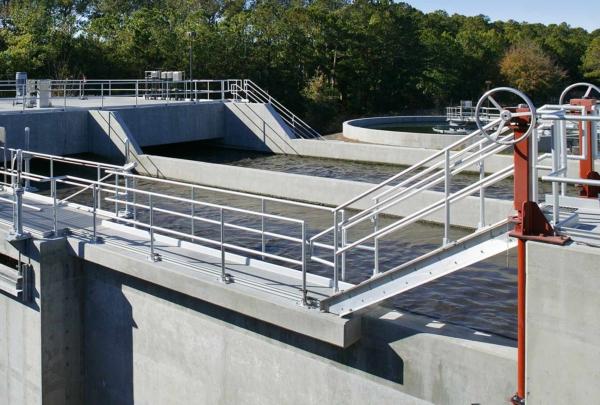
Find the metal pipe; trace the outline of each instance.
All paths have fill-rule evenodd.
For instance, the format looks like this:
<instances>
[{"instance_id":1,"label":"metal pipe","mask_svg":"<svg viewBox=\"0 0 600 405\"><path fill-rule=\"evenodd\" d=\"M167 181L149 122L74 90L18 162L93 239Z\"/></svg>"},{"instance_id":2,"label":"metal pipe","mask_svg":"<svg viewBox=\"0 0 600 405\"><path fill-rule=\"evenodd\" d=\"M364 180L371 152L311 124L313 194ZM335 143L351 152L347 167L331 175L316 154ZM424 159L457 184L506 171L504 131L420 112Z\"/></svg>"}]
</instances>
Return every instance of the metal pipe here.
<instances>
[{"instance_id":1,"label":"metal pipe","mask_svg":"<svg viewBox=\"0 0 600 405\"><path fill-rule=\"evenodd\" d=\"M346 280L346 252L344 252L341 256L341 280L344 281ZM341 243L342 247L345 247L347 242L347 230L343 228L340 230L342 231L341 238ZM341 219L341 223L343 224L345 220L345 210L341 210L340 213Z\"/></svg>"},{"instance_id":2,"label":"metal pipe","mask_svg":"<svg viewBox=\"0 0 600 405\"><path fill-rule=\"evenodd\" d=\"M334 231L333 236L333 244L334 248L333 255L333 261L334 265L333 272L333 292L334 294L339 291L338 278L338 251L339 247L338 234L339 230L338 221L338 211L336 210L333 214L333 219L334 223L333 230Z\"/></svg>"},{"instance_id":3,"label":"metal pipe","mask_svg":"<svg viewBox=\"0 0 600 405\"><path fill-rule=\"evenodd\" d=\"M301 255L302 265L302 305L307 306L308 304L307 278L307 271L306 248L306 242L307 244L306 235L306 225L304 220L301 227L302 241Z\"/></svg>"},{"instance_id":4,"label":"metal pipe","mask_svg":"<svg viewBox=\"0 0 600 405\"><path fill-rule=\"evenodd\" d=\"M517 264L517 291L517 303L518 325L517 338L518 349L517 374L518 386L517 391L518 399L525 400L525 371L526 367L525 338L525 309L526 272L526 242L519 238L517 247L518 251L517 256L518 263Z\"/></svg>"},{"instance_id":5,"label":"metal pipe","mask_svg":"<svg viewBox=\"0 0 600 405\"><path fill-rule=\"evenodd\" d=\"M93 194L92 201L93 199L92 225L93 230L92 235L92 243L96 243L98 241L97 236L97 220L98 198L98 187L95 183L92 190Z\"/></svg>"},{"instance_id":6,"label":"metal pipe","mask_svg":"<svg viewBox=\"0 0 600 405\"><path fill-rule=\"evenodd\" d=\"M380 271L379 266L379 239L375 238L374 243L374 261L373 276L377 275ZM379 214L375 213L373 217L374 227L374 233L376 233L379 229ZM377 204L379 200L375 199L375 204Z\"/></svg>"},{"instance_id":7,"label":"metal pipe","mask_svg":"<svg viewBox=\"0 0 600 405\"><path fill-rule=\"evenodd\" d=\"M154 240L154 231L153 210L153 203L152 194L148 194L149 216L149 222L150 244L150 259L151 261L155 261Z\"/></svg>"},{"instance_id":8,"label":"metal pipe","mask_svg":"<svg viewBox=\"0 0 600 405\"><path fill-rule=\"evenodd\" d=\"M194 219L195 215L195 205L193 202L191 205L191 234L194 235L195 233L195 223ZM195 189L192 185L191 187L191 200L194 201L195 201Z\"/></svg>"},{"instance_id":9,"label":"metal pipe","mask_svg":"<svg viewBox=\"0 0 600 405\"><path fill-rule=\"evenodd\" d=\"M449 199L450 193L451 173L450 168L450 159L449 150L445 150L445 159L444 172L445 176L444 183L444 197L445 205L444 226L444 230L443 245L447 245L449 242L450 215L450 203Z\"/></svg>"},{"instance_id":10,"label":"metal pipe","mask_svg":"<svg viewBox=\"0 0 600 405\"><path fill-rule=\"evenodd\" d=\"M480 217L478 227L481 228L485 227L486 223L485 212L485 191L486 191L485 187L482 187L479 192L480 196L479 195L480 211ZM480 151L479 174L479 178L481 182L485 177L485 160L481 156L483 145L482 143L480 146Z\"/></svg>"},{"instance_id":11,"label":"metal pipe","mask_svg":"<svg viewBox=\"0 0 600 405\"><path fill-rule=\"evenodd\" d=\"M264 261L264 254L266 250L265 229L265 217L261 215L261 250L263 254L262 258ZM265 200L261 198L261 213L265 215L266 204Z\"/></svg>"},{"instance_id":12,"label":"metal pipe","mask_svg":"<svg viewBox=\"0 0 600 405\"><path fill-rule=\"evenodd\" d=\"M221 207L220 212L220 236L221 258L221 280L222 282L226 282L226 278L225 257L225 238L224 215L224 211Z\"/></svg>"}]
</instances>

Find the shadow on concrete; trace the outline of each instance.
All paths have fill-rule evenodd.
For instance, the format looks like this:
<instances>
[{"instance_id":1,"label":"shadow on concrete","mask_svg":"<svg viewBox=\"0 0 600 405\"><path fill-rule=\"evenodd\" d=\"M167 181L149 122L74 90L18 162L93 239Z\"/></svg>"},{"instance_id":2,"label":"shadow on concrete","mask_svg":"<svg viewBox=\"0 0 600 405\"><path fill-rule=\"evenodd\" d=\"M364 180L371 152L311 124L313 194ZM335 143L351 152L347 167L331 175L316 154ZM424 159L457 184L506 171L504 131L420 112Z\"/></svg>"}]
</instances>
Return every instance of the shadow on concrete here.
<instances>
[{"instance_id":1,"label":"shadow on concrete","mask_svg":"<svg viewBox=\"0 0 600 405\"><path fill-rule=\"evenodd\" d=\"M266 148L272 149L267 146L267 139L272 142L273 145L277 147L282 154L290 154L290 150L294 155L301 155L292 145L289 141L290 139L282 136L273 128L257 113L253 110L248 103L248 110L253 112L254 120L251 116L239 107L238 103L230 103L240 115L246 117L249 122L254 126L254 130L250 129L253 134L262 133L263 136L262 143ZM235 120L240 124L246 126L247 124L242 121L238 116L234 114ZM254 119L256 119L258 119L261 125L256 123ZM268 135L269 132L277 136L276 137ZM285 146L281 146L278 141L282 142ZM256 139L260 140L260 138L256 135ZM285 150L287 146L288 150Z\"/></svg>"},{"instance_id":2,"label":"shadow on concrete","mask_svg":"<svg viewBox=\"0 0 600 405\"><path fill-rule=\"evenodd\" d=\"M122 292L122 285L113 283L113 278L105 271L89 271L85 271L84 320L85 397L85 403L89 405L102 405L106 404L125 405L134 405L133 356L133 329L137 328L132 312L132 306Z\"/></svg>"}]
</instances>

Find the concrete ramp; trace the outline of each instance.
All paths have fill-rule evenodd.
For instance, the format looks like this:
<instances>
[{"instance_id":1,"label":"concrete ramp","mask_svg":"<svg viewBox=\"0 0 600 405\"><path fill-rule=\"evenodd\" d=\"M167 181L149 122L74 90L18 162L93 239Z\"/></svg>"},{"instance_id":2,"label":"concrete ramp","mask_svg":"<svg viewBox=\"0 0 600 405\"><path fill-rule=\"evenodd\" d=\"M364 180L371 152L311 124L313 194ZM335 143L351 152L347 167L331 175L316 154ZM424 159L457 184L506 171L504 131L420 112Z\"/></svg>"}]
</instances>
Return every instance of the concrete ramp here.
<instances>
[{"instance_id":1,"label":"concrete ramp","mask_svg":"<svg viewBox=\"0 0 600 405\"><path fill-rule=\"evenodd\" d=\"M299 154L291 141L297 137L292 130L270 104L242 102L225 103L225 136L221 144L225 146L287 154Z\"/></svg>"},{"instance_id":2,"label":"concrete ramp","mask_svg":"<svg viewBox=\"0 0 600 405\"><path fill-rule=\"evenodd\" d=\"M131 132L117 111L90 110L89 113L90 118L89 123L91 136L92 150L99 154L110 157L121 158L125 158L131 161L135 161L137 157L143 153L140 146Z\"/></svg>"}]
</instances>

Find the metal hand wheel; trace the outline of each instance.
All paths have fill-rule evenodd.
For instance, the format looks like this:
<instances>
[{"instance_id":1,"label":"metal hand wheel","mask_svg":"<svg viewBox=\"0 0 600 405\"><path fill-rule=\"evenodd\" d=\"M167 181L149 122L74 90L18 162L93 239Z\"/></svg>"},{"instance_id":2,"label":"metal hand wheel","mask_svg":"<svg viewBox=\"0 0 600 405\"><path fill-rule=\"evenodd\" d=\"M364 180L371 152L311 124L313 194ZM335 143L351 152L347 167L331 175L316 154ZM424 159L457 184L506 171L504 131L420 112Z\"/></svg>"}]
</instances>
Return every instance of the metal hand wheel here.
<instances>
[{"instance_id":1,"label":"metal hand wheel","mask_svg":"<svg viewBox=\"0 0 600 405\"><path fill-rule=\"evenodd\" d=\"M499 87L486 92L480 99L477 104L475 111L475 121L478 128L488 139L499 144L508 145L512 145L521 142L530 136L536 125L536 110L532 101L523 93L515 89L507 87ZM515 112L511 111L508 107L504 107L499 104L494 96L501 93L510 93L520 98L527 107L529 111ZM523 118L530 117L527 129L522 135L517 138L501 137L506 126L512 121L517 118ZM491 103L499 112L499 117L490 123L483 125L481 118L483 105L486 101Z\"/></svg>"},{"instance_id":2,"label":"metal hand wheel","mask_svg":"<svg viewBox=\"0 0 600 405\"><path fill-rule=\"evenodd\" d=\"M589 83L582 82L580 83L576 83L569 86L565 88L560 97L559 102L560 105L564 104L564 101L568 93L575 88L581 87L585 87L586 89L583 98L589 98L593 90L594 91L599 95L600 95L600 89L599 87Z\"/></svg>"}]
</instances>

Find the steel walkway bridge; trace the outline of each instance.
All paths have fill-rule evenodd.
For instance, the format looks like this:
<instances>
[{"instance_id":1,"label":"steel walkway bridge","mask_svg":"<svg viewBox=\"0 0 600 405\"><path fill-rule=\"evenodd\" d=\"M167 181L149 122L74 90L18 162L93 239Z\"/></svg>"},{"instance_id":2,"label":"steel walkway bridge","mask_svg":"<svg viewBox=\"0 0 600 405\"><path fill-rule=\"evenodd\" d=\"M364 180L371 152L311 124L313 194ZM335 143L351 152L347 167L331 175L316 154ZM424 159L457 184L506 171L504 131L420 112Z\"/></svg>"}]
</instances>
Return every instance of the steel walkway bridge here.
<instances>
[{"instance_id":1,"label":"steel walkway bridge","mask_svg":"<svg viewBox=\"0 0 600 405\"><path fill-rule=\"evenodd\" d=\"M577 84L566 89L559 105L547 105L537 109L524 94L509 88L494 89L483 96L476 108L476 116L484 103L493 105L498 111L498 118L485 124L477 119L478 129L464 138L341 205L333 208L137 175L134 162L122 166L7 148L3 148L0 202L0 222L12 228L10 242L16 244L25 239L68 236L85 244L106 246L109 252L147 258L152 264L182 273L193 273L220 283L227 288L239 286L309 309L316 309L345 317L371 307L389 298L514 248L518 239L566 238L599 247L600 206L598 200L600 177L593 171L593 161L598 155L596 124L600 118L592 93L600 90L593 85ZM433 214L444 217L439 246L424 255L405 261L381 261L383 250L398 248L385 242L391 234L401 235L412 223L429 220ZM515 178L515 207L518 216L493 224L485 223L486 188L511 176ZM452 240L452 220L458 202L469 196L478 196L480 219L479 228L457 240ZM409 200L418 201L424 191L443 184L445 190L437 201L403 218L388 218L386 211ZM515 164L491 172L485 168L486 158L512 150L527 155L526 165L515 157ZM580 127L581 155L570 155L566 145L566 121L577 122ZM521 202L532 203L539 208L545 228L532 228ZM365 273L364 262L349 260L356 254L371 256L369 275L355 285L346 282L349 274ZM331 217L331 223L310 228L302 213L308 210L315 210ZM476 169L480 179L458 189L451 181L455 175ZM241 205L210 202L205 193L239 197L251 202ZM552 153L537 154L537 142L542 137L551 137ZM569 160L581 161L582 173L571 178L566 168ZM583 88L583 97L565 102L565 95ZM19 283L0 273L0 282L19 288ZM369 208L357 211L350 208L360 201L369 201ZM290 206L294 214L283 215L274 206ZM581 195L573 196L569 185L582 185ZM551 193L543 196L539 189L543 183L550 184ZM233 236L242 234L254 239L250 244ZM245 92L243 82L236 91Z\"/></svg>"}]
</instances>

